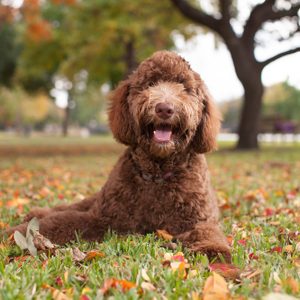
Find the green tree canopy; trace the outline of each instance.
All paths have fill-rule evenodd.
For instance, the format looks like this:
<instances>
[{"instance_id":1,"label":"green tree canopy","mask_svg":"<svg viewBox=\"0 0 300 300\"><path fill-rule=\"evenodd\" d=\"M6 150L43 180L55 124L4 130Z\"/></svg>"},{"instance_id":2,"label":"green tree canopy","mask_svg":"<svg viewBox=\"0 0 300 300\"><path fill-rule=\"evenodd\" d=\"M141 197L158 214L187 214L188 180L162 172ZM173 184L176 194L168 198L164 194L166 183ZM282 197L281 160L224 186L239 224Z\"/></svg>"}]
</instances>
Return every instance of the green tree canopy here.
<instances>
[{"instance_id":1,"label":"green tree canopy","mask_svg":"<svg viewBox=\"0 0 300 300\"><path fill-rule=\"evenodd\" d=\"M26 86L35 88L39 85L46 86L50 78L55 74L65 75L72 82L75 74L83 70L88 71L88 81L100 83L109 82L114 84L135 68L140 61L156 50L164 48L171 48L175 45L172 36L174 28L187 39L195 34L193 27L189 26L187 21L176 12L168 1L110 0L61 1L46 1L39 3L33 0L27 0L24 4L25 27L24 32L24 49L22 53L19 71L19 78Z\"/></svg>"}]
</instances>

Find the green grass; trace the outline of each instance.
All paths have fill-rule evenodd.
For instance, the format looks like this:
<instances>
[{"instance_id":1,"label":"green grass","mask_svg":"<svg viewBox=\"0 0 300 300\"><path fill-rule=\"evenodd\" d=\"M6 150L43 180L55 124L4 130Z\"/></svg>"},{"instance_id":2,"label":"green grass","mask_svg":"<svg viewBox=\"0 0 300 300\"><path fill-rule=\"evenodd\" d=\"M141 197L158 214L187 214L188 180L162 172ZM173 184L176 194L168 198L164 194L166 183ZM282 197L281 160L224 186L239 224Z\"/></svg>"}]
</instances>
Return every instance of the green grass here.
<instances>
[{"instance_id":1,"label":"green grass","mask_svg":"<svg viewBox=\"0 0 300 300\"><path fill-rule=\"evenodd\" d=\"M213 184L219 196L222 213L222 225L228 238L232 240L233 263L244 272L260 271L258 275L251 278L243 278L238 282L226 279L233 299L260 299L271 291L289 294L299 297L300 293L290 282L300 283L300 248L300 236L297 232L300 228L300 158L299 147L288 146L281 147L265 146L261 152L238 152L220 151L207 156L209 163ZM102 243L87 243L79 241L57 249L55 255L41 254L37 257L19 261L27 254L5 241L0 244L0 299L52 299L50 286L63 292L74 299L80 299L83 293L90 299L101 298L100 289L107 278L125 279L137 283L138 287L125 293L120 289L111 289L107 295L120 299L154 299L180 299L191 298L191 293L195 292L201 296L204 282L210 274L206 255L192 255L179 245L174 251L163 248L165 242L154 235L121 237L109 232ZM107 139L107 147L97 155L39 156L12 156L0 158L0 204L1 226L17 224L22 216L33 206L51 206L64 202L71 202L85 195L90 195L99 190L104 183L121 149L113 145ZM165 253L183 251L191 270L197 270L197 275L182 279L178 274L162 264ZM82 251L96 249L105 253L105 257L81 263L74 263L70 250L77 246ZM141 295L140 285L143 280L140 274L142 269L146 269L152 284L156 287L155 291L146 291ZM19 199L29 199L26 205L15 206ZM29 145L25 139L23 143L15 142L15 146ZM78 140L71 145L80 148ZM286 252L288 244L292 250ZM33 143L32 148L38 145Z\"/></svg>"}]
</instances>

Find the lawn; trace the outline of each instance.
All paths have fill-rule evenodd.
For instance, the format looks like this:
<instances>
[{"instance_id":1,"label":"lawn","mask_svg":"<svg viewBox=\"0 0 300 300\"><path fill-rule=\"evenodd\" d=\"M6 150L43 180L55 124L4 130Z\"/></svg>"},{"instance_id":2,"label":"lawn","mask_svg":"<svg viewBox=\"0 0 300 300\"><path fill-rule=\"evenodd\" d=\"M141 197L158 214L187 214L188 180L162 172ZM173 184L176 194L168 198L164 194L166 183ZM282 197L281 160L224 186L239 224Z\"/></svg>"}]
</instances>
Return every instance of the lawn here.
<instances>
[{"instance_id":1,"label":"lawn","mask_svg":"<svg viewBox=\"0 0 300 300\"><path fill-rule=\"evenodd\" d=\"M116 299L209 299L297 299L300 294L300 146L273 147L269 145L259 152L232 152L223 150L207 155L213 184L219 196L219 204L222 210L222 225L232 247L233 265L211 263L201 254L193 255L178 244L172 244L172 251L165 236L159 237L156 233L145 236L132 236L122 237L109 232L103 242L94 244L77 241L49 252L40 252L38 256L32 257L8 240L2 241L0 245L0 299L78 299L85 300L112 296ZM103 143L102 139L82 142L75 139L71 142L22 141L0 142L0 207L1 215L0 226L5 227L9 224L17 224L32 206L51 206L62 203L76 201L99 190L105 181L122 148L114 144L108 137ZM88 255L83 259L78 259L75 253L78 249ZM214 295L208 293L209 288L220 292ZM40 146L44 149L39 157L37 150ZM67 149L63 152L52 149ZM208 276L215 281L207 280ZM277 298L280 293L283 298Z\"/></svg>"}]
</instances>

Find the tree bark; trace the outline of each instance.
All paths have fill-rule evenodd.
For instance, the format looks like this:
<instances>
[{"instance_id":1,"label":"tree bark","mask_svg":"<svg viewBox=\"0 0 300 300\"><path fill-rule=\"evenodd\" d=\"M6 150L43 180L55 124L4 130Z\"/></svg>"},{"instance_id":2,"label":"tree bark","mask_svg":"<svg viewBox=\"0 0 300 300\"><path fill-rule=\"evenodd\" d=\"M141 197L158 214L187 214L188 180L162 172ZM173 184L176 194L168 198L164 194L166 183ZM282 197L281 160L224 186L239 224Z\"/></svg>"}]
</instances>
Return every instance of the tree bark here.
<instances>
[{"instance_id":1,"label":"tree bark","mask_svg":"<svg viewBox=\"0 0 300 300\"><path fill-rule=\"evenodd\" d=\"M261 111L264 91L261 75L263 67L259 62L257 62L254 56L254 49L243 42L232 39L224 39L227 46L230 51L234 66L237 76L242 84L244 89L244 101L243 101L239 124L238 133L239 138L236 147L238 149L257 149L259 145L258 142L258 136L260 124Z\"/></svg>"},{"instance_id":2,"label":"tree bark","mask_svg":"<svg viewBox=\"0 0 300 300\"><path fill-rule=\"evenodd\" d=\"M262 82L260 77L253 80L253 78L249 79L254 81L257 83L244 86L244 99L240 119L238 131L239 138L238 142L236 146L237 149L258 149L258 136L260 125L261 110L262 106L262 101L264 90Z\"/></svg>"},{"instance_id":3,"label":"tree bark","mask_svg":"<svg viewBox=\"0 0 300 300\"><path fill-rule=\"evenodd\" d=\"M62 134L65 138L66 137L68 136L68 132L70 119L70 95L68 95L67 105L65 109L64 110L64 118L62 124Z\"/></svg>"},{"instance_id":4,"label":"tree bark","mask_svg":"<svg viewBox=\"0 0 300 300\"><path fill-rule=\"evenodd\" d=\"M125 48L125 55L124 60L125 58L126 69L125 78L128 77L137 66L138 65L137 61L135 48L134 43L134 39L131 39L126 43Z\"/></svg>"}]
</instances>

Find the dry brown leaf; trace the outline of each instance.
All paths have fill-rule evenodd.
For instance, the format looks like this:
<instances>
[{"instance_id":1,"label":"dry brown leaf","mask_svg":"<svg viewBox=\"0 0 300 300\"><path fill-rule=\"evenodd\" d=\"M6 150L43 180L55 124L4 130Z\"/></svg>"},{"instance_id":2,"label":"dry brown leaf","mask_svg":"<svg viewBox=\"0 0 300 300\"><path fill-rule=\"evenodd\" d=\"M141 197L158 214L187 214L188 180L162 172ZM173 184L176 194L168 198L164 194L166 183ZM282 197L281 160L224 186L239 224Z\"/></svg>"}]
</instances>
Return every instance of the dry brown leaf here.
<instances>
[{"instance_id":1,"label":"dry brown leaf","mask_svg":"<svg viewBox=\"0 0 300 300\"><path fill-rule=\"evenodd\" d=\"M163 239L167 241L172 241L173 237L173 236L166 231L164 230L156 230L156 233L158 237Z\"/></svg>"},{"instance_id":2,"label":"dry brown leaf","mask_svg":"<svg viewBox=\"0 0 300 300\"><path fill-rule=\"evenodd\" d=\"M41 250L54 249L55 247L50 240L46 238L41 234L39 232L35 232L33 240L34 244L38 250Z\"/></svg>"},{"instance_id":3,"label":"dry brown leaf","mask_svg":"<svg viewBox=\"0 0 300 300\"><path fill-rule=\"evenodd\" d=\"M215 272L221 275L225 278L231 279L234 280L238 279L241 273L241 270L237 267L231 264L221 263L214 263L209 265L209 268L211 272Z\"/></svg>"},{"instance_id":4,"label":"dry brown leaf","mask_svg":"<svg viewBox=\"0 0 300 300\"><path fill-rule=\"evenodd\" d=\"M55 300L71 300L71 298L67 296L67 295L55 288L47 284L45 284L44 283L43 288L48 289L51 291L52 298Z\"/></svg>"},{"instance_id":5,"label":"dry brown leaf","mask_svg":"<svg viewBox=\"0 0 300 300\"><path fill-rule=\"evenodd\" d=\"M244 271L240 274L241 279L242 278L243 280L243 278L250 279L254 278L260 275L262 272L261 270L249 269Z\"/></svg>"},{"instance_id":6,"label":"dry brown leaf","mask_svg":"<svg viewBox=\"0 0 300 300\"><path fill-rule=\"evenodd\" d=\"M72 256L74 260L74 261L79 262L83 261L86 257L86 254L79 250L79 248L75 247L76 248L72 249Z\"/></svg>"},{"instance_id":7,"label":"dry brown leaf","mask_svg":"<svg viewBox=\"0 0 300 300\"><path fill-rule=\"evenodd\" d=\"M226 281L225 280L222 276L217 273L213 272L211 276L209 276L205 282L203 290L203 300L225 300L230 299L230 296Z\"/></svg>"}]
</instances>

